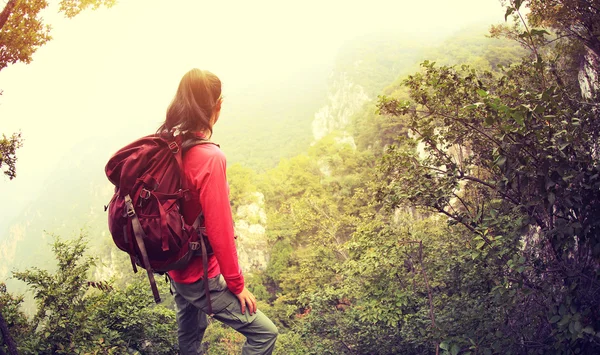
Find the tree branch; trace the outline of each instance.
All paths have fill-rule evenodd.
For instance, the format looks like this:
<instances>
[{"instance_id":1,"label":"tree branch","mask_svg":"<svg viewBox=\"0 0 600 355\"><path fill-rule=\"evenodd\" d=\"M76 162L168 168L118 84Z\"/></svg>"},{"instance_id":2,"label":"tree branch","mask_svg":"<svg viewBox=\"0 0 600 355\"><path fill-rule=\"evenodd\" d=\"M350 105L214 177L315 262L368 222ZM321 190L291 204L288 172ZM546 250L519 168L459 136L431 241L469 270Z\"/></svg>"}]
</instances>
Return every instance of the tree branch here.
<instances>
[{"instance_id":1,"label":"tree branch","mask_svg":"<svg viewBox=\"0 0 600 355\"><path fill-rule=\"evenodd\" d=\"M480 179L471 176L465 175L464 176L461 171L461 178L478 183L491 189L502 196L505 199L509 201L518 206L521 205L518 201L509 195L500 191L494 186ZM528 215L534 218L540 227L546 227L546 224L536 215L530 209L526 209Z\"/></svg>"},{"instance_id":2,"label":"tree branch","mask_svg":"<svg viewBox=\"0 0 600 355\"><path fill-rule=\"evenodd\" d=\"M452 194L462 203L460 204L462 204L469 215L473 215L472 214L470 210L462 198L455 193Z\"/></svg>"},{"instance_id":3,"label":"tree branch","mask_svg":"<svg viewBox=\"0 0 600 355\"><path fill-rule=\"evenodd\" d=\"M450 213L446 211L442 208L435 206L435 210L451 218L459 223L464 226L472 232L482 237L483 240L490 246L491 246L491 241L482 233L478 231L472 226L466 223L460 218L458 218Z\"/></svg>"},{"instance_id":4,"label":"tree branch","mask_svg":"<svg viewBox=\"0 0 600 355\"><path fill-rule=\"evenodd\" d=\"M0 14L0 30L2 29L5 24L12 13L14 9L20 0L9 0Z\"/></svg>"},{"instance_id":5,"label":"tree branch","mask_svg":"<svg viewBox=\"0 0 600 355\"><path fill-rule=\"evenodd\" d=\"M487 187L495 191L501 195L504 198L516 205L520 205L519 201L518 201L512 197L507 194L500 191L494 186L491 184L478 178L467 175L462 174L462 171L460 176L460 178L478 183Z\"/></svg>"}]
</instances>

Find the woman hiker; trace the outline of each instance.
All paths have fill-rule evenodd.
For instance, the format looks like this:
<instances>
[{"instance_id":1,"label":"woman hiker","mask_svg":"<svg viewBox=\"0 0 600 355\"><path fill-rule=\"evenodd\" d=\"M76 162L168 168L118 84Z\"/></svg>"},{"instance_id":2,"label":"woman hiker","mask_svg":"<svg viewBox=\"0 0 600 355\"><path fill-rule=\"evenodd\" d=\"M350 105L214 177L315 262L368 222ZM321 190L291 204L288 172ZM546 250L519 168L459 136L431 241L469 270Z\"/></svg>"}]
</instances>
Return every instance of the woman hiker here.
<instances>
[{"instance_id":1,"label":"woman hiker","mask_svg":"<svg viewBox=\"0 0 600 355\"><path fill-rule=\"evenodd\" d=\"M276 326L257 307L256 298L245 286L237 255L226 173L226 159L219 147L213 144L193 145L183 156L184 173L190 187L190 197L183 205L183 217L190 226L202 209L204 216L206 235L214 253L208 257L208 281L210 292L210 301L214 318L228 325L247 337L242 350L243 355L272 353L278 333ZM176 95L167 110L166 119L159 132L173 132L207 139L211 137L214 125L219 118L222 103L221 82L217 76L207 71L192 69L182 77ZM198 354L207 324L208 304L204 285L202 256L193 258L184 269L169 271L177 307L178 339L181 354Z\"/></svg>"}]
</instances>

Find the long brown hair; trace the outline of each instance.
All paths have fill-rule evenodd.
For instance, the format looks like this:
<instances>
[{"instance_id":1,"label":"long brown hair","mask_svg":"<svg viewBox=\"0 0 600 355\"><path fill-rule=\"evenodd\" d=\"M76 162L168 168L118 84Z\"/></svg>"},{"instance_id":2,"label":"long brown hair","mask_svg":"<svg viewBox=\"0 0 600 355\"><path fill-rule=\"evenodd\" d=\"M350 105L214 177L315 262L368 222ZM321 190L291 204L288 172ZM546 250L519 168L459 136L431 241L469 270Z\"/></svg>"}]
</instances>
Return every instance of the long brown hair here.
<instances>
[{"instance_id":1,"label":"long brown hair","mask_svg":"<svg viewBox=\"0 0 600 355\"><path fill-rule=\"evenodd\" d=\"M184 134L194 131L205 132L209 132L209 136L212 135L212 127L214 123L211 120L214 110L218 103L221 95L221 81L217 76L210 72L194 68L186 73L182 78L175 96L167 109L165 121L158 130L159 133L172 133L176 130Z\"/></svg>"}]
</instances>

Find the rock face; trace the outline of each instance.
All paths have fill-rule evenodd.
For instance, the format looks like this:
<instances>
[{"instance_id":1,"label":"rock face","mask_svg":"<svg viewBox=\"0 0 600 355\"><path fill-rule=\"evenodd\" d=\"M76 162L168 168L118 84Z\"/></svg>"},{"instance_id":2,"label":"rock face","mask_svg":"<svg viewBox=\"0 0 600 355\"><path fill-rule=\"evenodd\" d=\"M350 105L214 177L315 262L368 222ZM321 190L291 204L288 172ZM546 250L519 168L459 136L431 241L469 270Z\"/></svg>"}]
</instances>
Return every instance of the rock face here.
<instances>
[{"instance_id":1,"label":"rock face","mask_svg":"<svg viewBox=\"0 0 600 355\"><path fill-rule=\"evenodd\" d=\"M335 130L343 130L350 122L350 118L367 102L371 100L362 86L350 81L347 72L335 73L331 74L331 83L328 94L328 103L324 106L316 113L312 124L313 136L315 140L318 140Z\"/></svg>"},{"instance_id":2,"label":"rock face","mask_svg":"<svg viewBox=\"0 0 600 355\"><path fill-rule=\"evenodd\" d=\"M17 244L24 239L27 228L25 224L16 224L9 227L9 236L0 242L0 260L3 262L0 262L0 280L6 280L10 276L10 272L9 268L14 262L16 252L17 248Z\"/></svg>"},{"instance_id":3,"label":"rock face","mask_svg":"<svg viewBox=\"0 0 600 355\"><path fill-rule=\"evenodd\" d=\"M268 264L269 256L269 249L265 231L267 219L264 207L264 195L257 191L254 195L256 202L246 205L239 206L236 212L235 219L235 229L237 237L237 243L238 255L240 266L244 272L250 272L258 270L264 270Z\"/></svg>"}]
</instances>

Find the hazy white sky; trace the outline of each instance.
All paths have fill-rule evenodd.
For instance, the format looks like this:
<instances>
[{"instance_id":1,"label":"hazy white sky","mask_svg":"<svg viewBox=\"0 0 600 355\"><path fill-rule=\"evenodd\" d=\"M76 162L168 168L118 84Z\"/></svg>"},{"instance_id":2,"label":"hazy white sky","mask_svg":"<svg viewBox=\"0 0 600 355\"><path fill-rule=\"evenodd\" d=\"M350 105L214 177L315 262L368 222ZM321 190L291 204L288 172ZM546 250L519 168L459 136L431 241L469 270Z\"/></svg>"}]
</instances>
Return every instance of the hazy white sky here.
<instances>
[{"instance_id":1,"label":"hazy white sky","mask_svg":"<svg viewBox=\"0 0 600 355\"><path fill-rule=\"evenodd\" d=\"M21 129L26 143L18 153L17 180L0 179L0 195L4 206L9 206L11 211L0 209L0 215L4 222L15 214L15 209L41 192L36 189L64 153L75 143L87 140L91 135L106 141L107 157L124 142L111 140L116 129L128 129L133 138L153 132L160 122L182 74L193 67L211 70L223 80L225 97L228 91L242 92L249 82L269 82L293 72L310 74L311 70L329 64L344 41L363 34L384 31L417 37L424 33L447 33L473 23L495 23L503 20L504 12L497 0L309 0L297 1L265 0L239 1L215 0L122 0L113 8L85 12L70 21L57 15L53 7L43 15L53 27L53 39L35 54L31 65L17 64L0 71L0 88L5 92L0 98L0 133L8 134Z\"/></svg>"}]
</instances>

